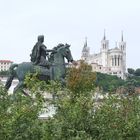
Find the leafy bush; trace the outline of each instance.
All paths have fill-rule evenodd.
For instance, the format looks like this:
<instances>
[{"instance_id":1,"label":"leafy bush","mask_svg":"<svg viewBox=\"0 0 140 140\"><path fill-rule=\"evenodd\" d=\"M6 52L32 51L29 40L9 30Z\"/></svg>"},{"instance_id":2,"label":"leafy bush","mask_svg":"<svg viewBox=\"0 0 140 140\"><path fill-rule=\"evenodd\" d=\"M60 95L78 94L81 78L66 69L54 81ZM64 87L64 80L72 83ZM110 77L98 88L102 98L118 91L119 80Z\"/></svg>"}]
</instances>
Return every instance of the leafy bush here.
<instances>
[{"instance_id":1,"label":"leafy bush","mask_svg":"<svg viewBox=\"0 0 140 140\"><path fill-rule=\"evenodd\" d=\"M24 96L23 97L21 93L14 94L12 95L8 95L7 91L1 86L0 89L0 139L3 140L19 140L28 139L37 140L42 138L42 132L41 134L42 125L39 119L38 118L40 111L41 113L42 106L41 97L38 97L33 100L33 99Z\"/></svg>"},{"instance_id":2,"label":"leafy bush","mask_svg":"<svg viewBox=\"0 0 140 140\"><path fill-rule=\"evenodd\" d=\"M125 81L121 79L116 76L105 74L97 72L97 75L96 86L103 90L103 92L107 92L111 93L114 92L115 93L118 87L122 86L123 84L124 86Z\"/></svg>"},{"instance_id":3,"label":"leafy bush","mask_svg":"<svg viewBox=\"0 0 140 140\"><path fill-rule=\"evenodd\" d=\"M68 75L67 78L69 82L66 87L62 87L58 82L52 81L48 84L44 82L37 79L37 75L29 76L27 77L25 82L29 90L30 94L36 96L33 98L26 97L19 93L12 95L8 95L7 91L0 85L0 140L65 140L128 140L135 140L140 139L140 104L139 97L134 94L131 96L124 96L110 95L101 101L96 102L94 98L94 85L96 78L96 74L91 72L91 70L87 65L83 64L83 66L76 70L75 68L70 70L71 71ZM49 117L45 120L40 120L38 117L41 112L43 107L46 102L54 106L56 110L55 109L55 114L51 117ZM55 98L52 100L44 100L43 95L44 91L45 92L55 93ZM88 72L84 74L83 68ZM87 73L93 76L88 77Z\"/></svg>"}]
</instances>

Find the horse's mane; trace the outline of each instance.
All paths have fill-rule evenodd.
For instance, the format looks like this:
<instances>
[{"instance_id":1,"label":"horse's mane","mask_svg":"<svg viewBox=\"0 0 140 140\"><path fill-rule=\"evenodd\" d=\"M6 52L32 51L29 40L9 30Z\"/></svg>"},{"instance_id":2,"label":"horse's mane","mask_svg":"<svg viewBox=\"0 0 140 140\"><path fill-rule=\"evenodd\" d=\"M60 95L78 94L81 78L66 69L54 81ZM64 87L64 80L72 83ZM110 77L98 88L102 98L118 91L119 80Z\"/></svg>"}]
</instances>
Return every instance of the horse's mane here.
<instances>
[{"instance_id":1,"label":"horse's mane","mask_svg":"<svg viewBox=\"0 0 140 140\"><path fill-rule=\"evenodd\" d=\"M70 47L70 45L69 44L65 44L65 45L61 43L56 46L52 48L54 49L51 50L53 50L51 54L50 53L50 57L53 57L55 53L56 53L62 48L66 47Z\"/></svg>"},{"instance_id":2,"label":"horse's mane","mask_svg":"<svg viewBox=\"0 0 140 140\"><path fill-rule=\"evenodd\" d=\"M55 53L60 49L66 46L63 44L58 44L57 46L53 47L53 49L51 50L53 50L51 54L54 54Z\"/></svg>"},{"instance_id":3,"label":"horse's mane","mask_svg":"<svg viewBox=\"0 0 140 140\"><path fill-rule=\"evenodd\" d=\"M65 46L63 45L64 46L58 44L57 46L53 47L53 49L51 50L53 50L50 54L49 60L52 61L53 61L54 57L54 54L58 52L58 50L62 48L63 47Z\"/></svg>"},{"instance_id":4,"label":"horse's mane","mask_svg":"<svg viewBox=\"0 0 140 140\"><path fill-rule=\"evenodd\" d=\"M57 50L65 46L64 44L60 44L62 45L57 45L57 46L53 48L53 50Z\"/></svg>"}]
</instances>

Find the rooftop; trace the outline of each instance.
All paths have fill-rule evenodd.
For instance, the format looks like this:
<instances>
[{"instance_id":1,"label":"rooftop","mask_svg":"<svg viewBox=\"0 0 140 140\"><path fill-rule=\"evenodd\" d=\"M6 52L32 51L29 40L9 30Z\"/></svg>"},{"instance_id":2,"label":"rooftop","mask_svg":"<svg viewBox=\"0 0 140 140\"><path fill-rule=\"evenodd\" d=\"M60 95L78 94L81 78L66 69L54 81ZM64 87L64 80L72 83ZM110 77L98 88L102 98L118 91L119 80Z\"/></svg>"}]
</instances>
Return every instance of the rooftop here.
<instances>
[{"instance_id":1,"label":"rooftop","mask_svg":"<svg viewBox=\"0 0 140 140\"><path fill-rule=\"evenodd\" d=\"M0 63L6 63L4 62L9 63L13 63L13 61L9 60L0 60Z\"/></svg>"}]
</instances>

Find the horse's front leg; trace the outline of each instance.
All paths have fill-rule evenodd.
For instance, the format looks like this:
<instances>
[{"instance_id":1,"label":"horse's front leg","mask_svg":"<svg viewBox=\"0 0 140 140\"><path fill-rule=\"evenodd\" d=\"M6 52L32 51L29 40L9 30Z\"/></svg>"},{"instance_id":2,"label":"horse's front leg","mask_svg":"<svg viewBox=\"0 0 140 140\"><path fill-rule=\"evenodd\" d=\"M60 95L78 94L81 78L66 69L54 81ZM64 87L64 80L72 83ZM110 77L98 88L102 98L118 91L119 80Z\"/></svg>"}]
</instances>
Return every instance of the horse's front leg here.
<instances>
[{"instance_id":1,"label":"horse's front leg","mask_svg":"<svg viewBox=\"0 0 140 140\"><path fill-rule=\"evenodd\" d=\"M13 93L15 93L19 91L21 91L25 96L29 96L29 94L28 94L23 90L24 86L24 82L22 81L20 81L16 87L14 89Z\"/></svg>"},{"instance_id":2,"label":"horse's front leg","mask_svg":"<svg viewBox=\"0 0 140 140\"><path fill-rule=\"evenodd\" d=\"M15 93L21 90L22 87L23 89L23 82L21 81L19 81L18 85L15 87L13 93Z\"/></svg>"}]
</instances>

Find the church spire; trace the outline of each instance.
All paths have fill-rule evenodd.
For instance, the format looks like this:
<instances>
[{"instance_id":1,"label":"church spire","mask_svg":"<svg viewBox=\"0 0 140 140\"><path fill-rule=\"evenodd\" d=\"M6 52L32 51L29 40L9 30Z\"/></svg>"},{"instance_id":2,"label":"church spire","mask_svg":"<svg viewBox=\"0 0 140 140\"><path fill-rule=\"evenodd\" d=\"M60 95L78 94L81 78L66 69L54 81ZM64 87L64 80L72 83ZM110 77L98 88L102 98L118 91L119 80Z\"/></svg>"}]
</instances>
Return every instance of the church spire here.
<instances>
[{"instance_id":1,"label":"church spire","mask_svg":"<svg viewBox=\"0 0 140 140\"><path fill-rule=\"evenodd\" d=\"M123 43L123 32L122 30L122 35L121 40Z\"/></svg>"},{"instance_id":2,"label":"church spire","mask_svg":"<svg viewBox=\"0 0 140 140\"><path fill-rule=\"evenodd\" d=\"M82 60L87 60L90 53L90 49L87 45L87 37L85 37L85 41L84 46L82 52Z\"/></svg>"},{"instance_id":3,"label":"church spire","mask_svg":"<svg viewBox=\"0 0 140 140\"><path fill-rule=\"evenodd\" d=\"M103 40L106 40L105 29L104 30L104 35Z\"/></svg>"},{"instance_id":4,"label":"church spire","mask_svg":"<svg viewBox=\"0 0 140 140\"><path fill-rule=\"evenodd\" d=\"M87 37L85 37L85 41L84 48L88 47L87 46Z\"/></svg>"},{"instance_id":5,"label":"church spire","mask_svg":"<svg viewBox=\"0 0 140 140\"><path fill-rule=\"evenodd\" d=\"M85 37L85 41L83 49L83 52L86 52L88 50L87 41L87 37Z\"/></svg>"}]
</instances>

